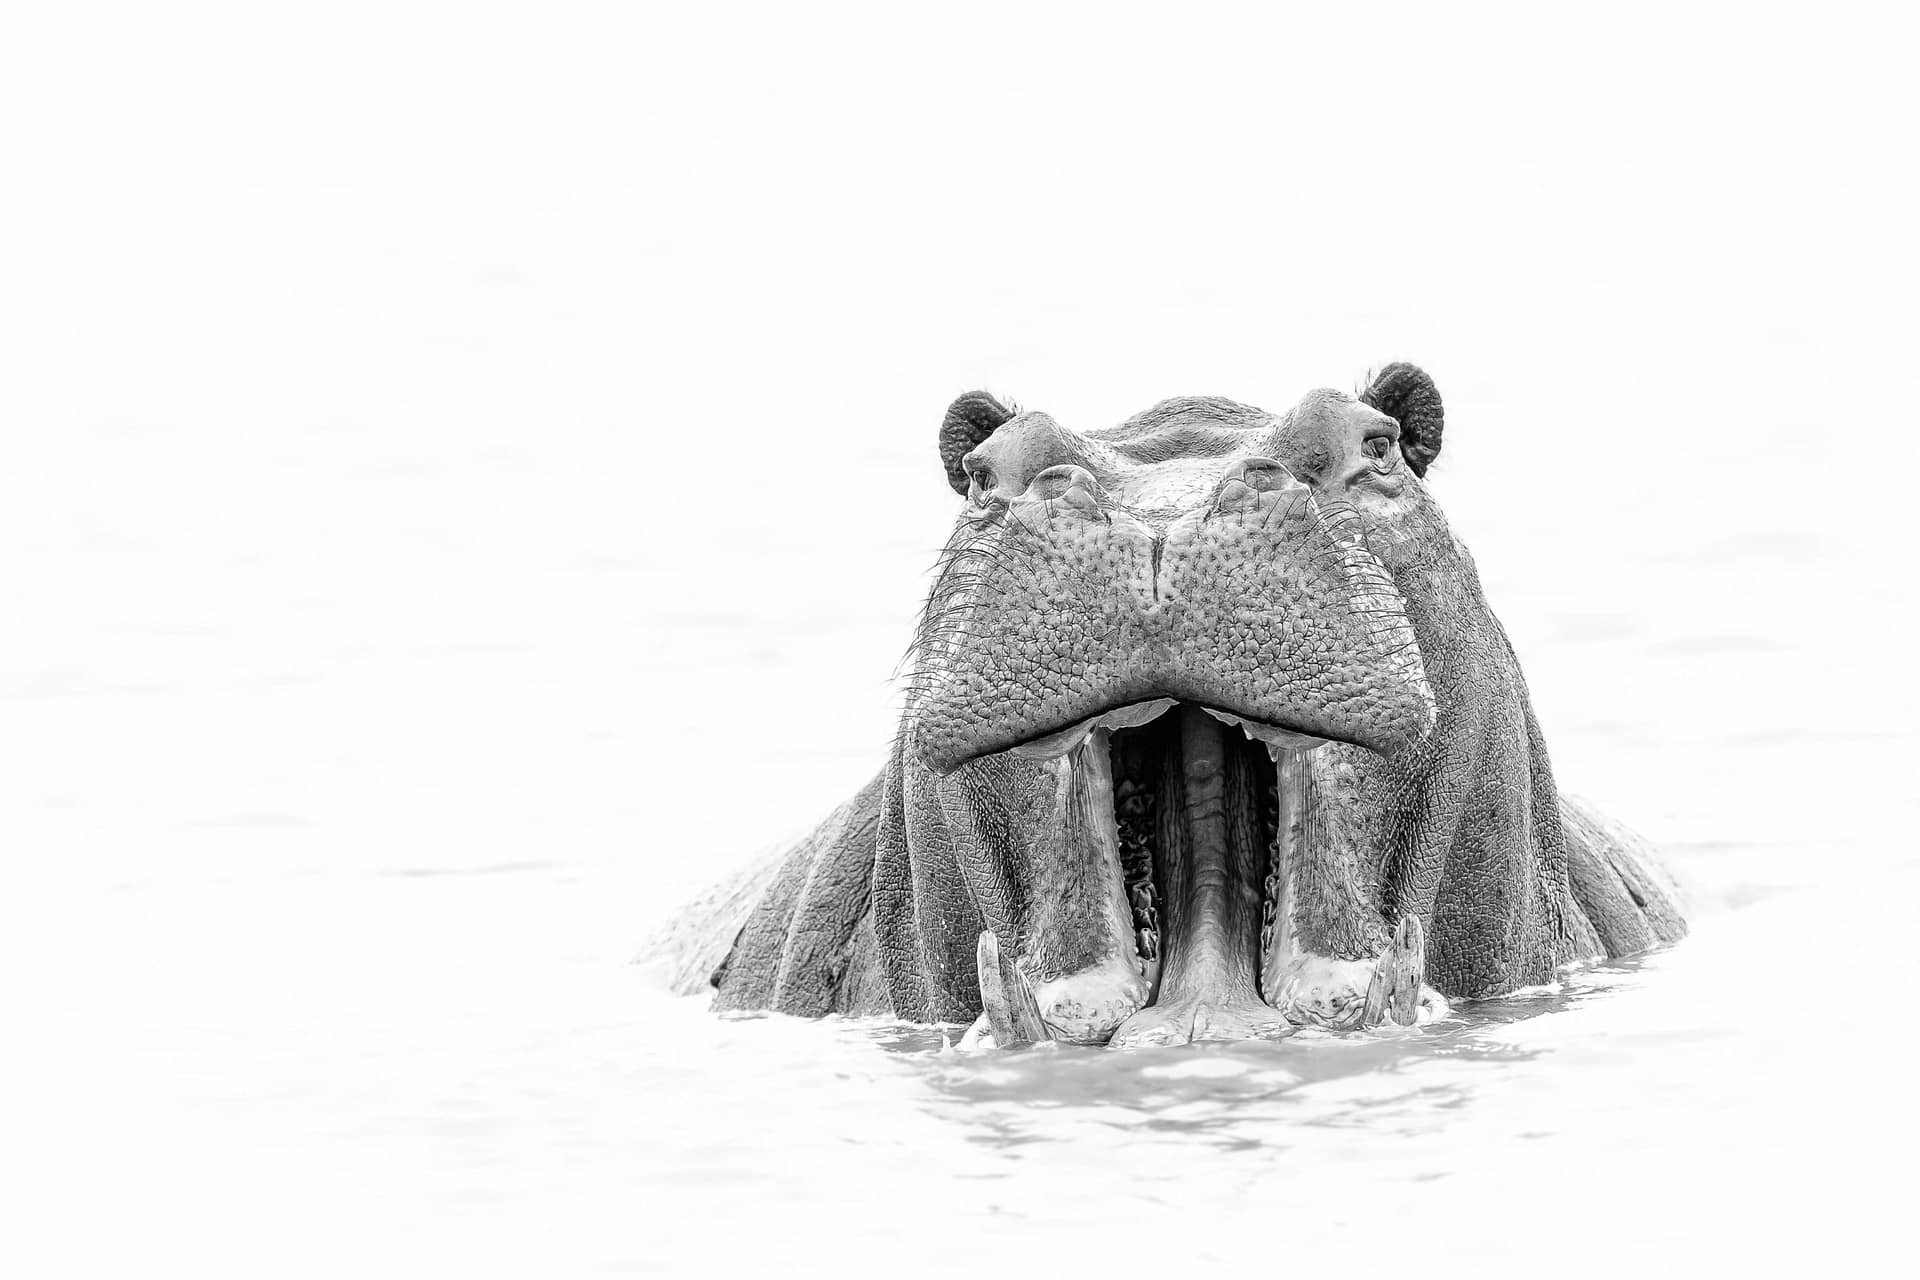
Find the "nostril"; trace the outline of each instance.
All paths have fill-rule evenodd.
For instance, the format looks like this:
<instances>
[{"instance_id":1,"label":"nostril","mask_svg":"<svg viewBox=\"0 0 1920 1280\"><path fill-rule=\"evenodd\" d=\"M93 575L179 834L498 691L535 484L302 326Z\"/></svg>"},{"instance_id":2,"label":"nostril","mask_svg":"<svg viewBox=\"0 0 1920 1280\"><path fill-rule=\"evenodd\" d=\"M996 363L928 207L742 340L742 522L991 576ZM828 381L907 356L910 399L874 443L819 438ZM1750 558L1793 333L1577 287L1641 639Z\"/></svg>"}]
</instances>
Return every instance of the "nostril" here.
<instances>
[{"instance_id":1,"label":"nostril","mask_svg":"<svg viewBox=\"0 0 1920 1280\"><path fill-rule=\"evenodd\" d=\"M1285 466L1272 458L1257 456L1235 461L1223 474L1216 489L1211 510L1215 512L1246 514L1265 511L1270 517L1277 504L1286 503L1289 491L1306 492L1306 486Z\"/></svg>"},{"instance_id":2,"label":"nostril","mask_svg":"<svg viewBox=\"0 0 1920 1280\"><path fill-rule=\"evenodd\" d=\"M1283 464L1269 457L1257 456L1241 460L1228 470L1225 478L1226 482L1237 481L1256 491L1266 491L1303 486Z\"/></svg>"},{"instance_id":3,"label":"nostril","mask_svg":"<svg viewBox=\"0 0 1920 1280\"><path fill-rule=\"evenodd\" d=\"M1090 500L1097 500L1100 493L1099 483L1087 469L1076 465L1064 464L1048 467L1035 476L1028 490L1035 497L1050 500L1063 498L1076 489L1082 490Z\"/></svg>"}]
</instances>

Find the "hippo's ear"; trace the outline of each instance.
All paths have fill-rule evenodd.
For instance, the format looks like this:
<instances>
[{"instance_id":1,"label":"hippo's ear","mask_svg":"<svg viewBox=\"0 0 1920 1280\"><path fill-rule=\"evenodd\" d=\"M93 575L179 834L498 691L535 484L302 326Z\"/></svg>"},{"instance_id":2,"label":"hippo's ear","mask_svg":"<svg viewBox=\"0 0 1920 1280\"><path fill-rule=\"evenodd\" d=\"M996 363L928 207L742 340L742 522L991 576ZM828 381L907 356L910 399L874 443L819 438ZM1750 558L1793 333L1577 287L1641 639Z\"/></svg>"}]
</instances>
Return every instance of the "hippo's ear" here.
<instances>
[{"instance_id":1,"label":"hippo's ear","mask_svg":"<svg viewBox=\"0 0 1920 1280\"><path fill-rule=\"evenodd\" d=\"M1363 403L1397 420L1401 428L1400 443L1402 452L1414 474L1423 476L1440 451L1444 421L1442 401L1433 380L1425 371L1410 363L1396 362L1384 366L1373 373L1360 396Z\"/></svg>"},{"instance_id":2,"label":"hippo's ear","mask_svg":"<svg viewBox=\"0 0 1920 1280\"><path fill-rule=\"evenodd\" d=\"M985 391L974 391L958 396L947 409L939 434L939 451L950 485L963 496L969 492L969 479L961 464L963 457L1013 416L1014 412Z\"/></svg>"}]
</instances>

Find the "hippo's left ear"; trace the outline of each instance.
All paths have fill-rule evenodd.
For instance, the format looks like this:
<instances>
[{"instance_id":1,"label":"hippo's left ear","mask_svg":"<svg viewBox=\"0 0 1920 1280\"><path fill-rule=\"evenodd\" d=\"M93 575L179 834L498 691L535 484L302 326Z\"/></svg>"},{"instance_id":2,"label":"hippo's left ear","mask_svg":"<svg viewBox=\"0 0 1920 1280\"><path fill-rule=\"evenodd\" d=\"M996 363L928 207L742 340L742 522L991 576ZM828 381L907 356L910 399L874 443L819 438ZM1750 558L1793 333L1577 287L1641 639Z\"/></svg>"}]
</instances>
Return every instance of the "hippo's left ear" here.
<instances>
[{"instance_id":1,"label":"hippo's left ear","mask_svg":"<svg viewBox=\"0 0 1920 1280\"><path fill-rule=\"evenodd\" d=\"M951 486L962 495L969 493L969 478L961 464L963 457L1014 416L1014 412L985 391L972 391L957 397L948 408L939 432L939 454Z\"/></svg>"},{"instance_id":2,"label":"hippo's left ear","mask_svg":"<svg viewBox=\"0 0 1920 1280\"><path fill-rule=\"evenodd\" d=\"M1398 362L1383 366L1374 373L1360 396L1363 403L1397 420L1401 428L1400 443L1402 453L1415 474L1423 476L1440 451L1444 421L1442 401L1433 380L1425 371L1410 363Z\"/></svg>"}]
</instances>

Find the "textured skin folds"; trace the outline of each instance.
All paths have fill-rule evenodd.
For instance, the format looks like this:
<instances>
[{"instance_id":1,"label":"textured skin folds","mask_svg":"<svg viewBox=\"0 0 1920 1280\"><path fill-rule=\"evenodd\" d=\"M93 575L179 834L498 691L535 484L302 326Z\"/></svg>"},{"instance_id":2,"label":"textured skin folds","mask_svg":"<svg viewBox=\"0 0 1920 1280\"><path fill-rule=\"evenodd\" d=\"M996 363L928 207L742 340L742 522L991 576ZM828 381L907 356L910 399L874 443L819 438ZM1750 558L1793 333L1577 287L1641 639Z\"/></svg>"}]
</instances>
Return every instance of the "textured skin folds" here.
<instances>
[{"instance_id":1,"label":"textured skin folds","mask_svg":"<svg viewBox=\"0 0 1920 1280\"><path fill-rule=\"evenodd\" d=\"M1419 973L1439 996L1470 999L1548 981L1566 963L1630 954L1674 941L1686 930L1674 889L1637 836L1559 792L1516 657L1423 477L1439 453L1444 414L1430 378L1413 365L1388 365L1356 396L1316 390L1281 417L1218 399L1169 400L1115 428L1082 433L975 392L956 401L939 430L940 459L954 489L968 494L916 636L901 725L885 771L777 864L756 869L695 905L664 943L682 990L714 989L718 1008L891 1014L915 1021L969 1022L981 1013L981 954L1018 979L1011 1000L1059 1040L1128 1043L1155 1018L1266 1015L1331 1022L1414 1005ZM1108 730L1062 732L1091 718L1152 699L1175 699L1186 772L1165 766L1166 812L1185 816L1161 835L1156 885L1211 915L1168 943L1209 957L1144 963L1120 864ZM1245 743L1201 707L1270 728L1277 767L1258 779L1215 742ZM1064 754L1032 759L1013 750L1056 733ZM1277 782L1280 799L1263 821L1249 799Z\"/></svg>"}]
</instances>

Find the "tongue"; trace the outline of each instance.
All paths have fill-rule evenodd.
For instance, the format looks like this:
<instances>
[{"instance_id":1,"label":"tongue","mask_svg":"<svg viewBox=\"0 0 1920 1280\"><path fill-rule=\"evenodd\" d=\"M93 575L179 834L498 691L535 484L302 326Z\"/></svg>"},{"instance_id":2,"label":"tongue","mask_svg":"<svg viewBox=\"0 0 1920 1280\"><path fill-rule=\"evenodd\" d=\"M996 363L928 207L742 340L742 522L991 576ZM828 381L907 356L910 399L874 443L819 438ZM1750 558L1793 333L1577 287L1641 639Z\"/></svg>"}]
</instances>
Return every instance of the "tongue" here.
<instances>
[{"instance_id":1,"label":"tongue","mask_svg":"<svg viewBox=\"0 0 1920 1280\"><path fill-rule=\"evenodd\" d=\"M1167 850L1164 872L1171 928L1159 999L1162 1003L1194 999L1217 1003L1259 1002L1256 984L1261 889L1264 870L1253 780L1243 767L1244 753L1230 749L1226 727L1195 706L1179 708L1180 772L1186 822L1173 834L1186 848Z\"/></svg>"},{"instance_id":2,"label":"tongue","mask_svg":"<svg viewBox=\"0 0 1920 1280\"><path fill-rule=\"evenodd\" d=\"M1164 957L1155 1004L1132 1017L1113 1037L1116 1045L1181 1043L1191 1039L1234 1039L1285 1034L1286 1020L1259 998L1257 980L1266 855L1258 807L1258 781L1251 769L1264 756L1237 749L1239 735L1196 707L1184 704L1177 709L1177 758L1166 761L1156 870L1165 895Z\"/></svg>"}]
</instances>

